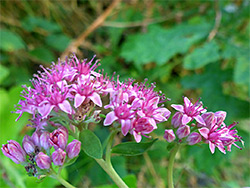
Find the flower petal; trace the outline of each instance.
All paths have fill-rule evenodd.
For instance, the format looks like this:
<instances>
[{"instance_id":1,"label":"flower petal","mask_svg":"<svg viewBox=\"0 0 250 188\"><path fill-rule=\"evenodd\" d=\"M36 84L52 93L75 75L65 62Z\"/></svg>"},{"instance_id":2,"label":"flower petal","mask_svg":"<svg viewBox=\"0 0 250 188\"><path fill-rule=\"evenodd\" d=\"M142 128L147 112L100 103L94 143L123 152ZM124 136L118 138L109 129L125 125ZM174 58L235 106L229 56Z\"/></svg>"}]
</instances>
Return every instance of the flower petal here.
<instances>
[{"instance_id":1,"label":"flower petal","mask_svg":"<svg viewBox=\"0 0 250 188\"><path fill-rule=\"evenodd\" d=\"M121 131L124 136L126 136L128 132L130 129L131 125L131 121L129 120L121 120Z\"/></svg>"},{"instance_id":2,"label":"flower petal","mask_svg":"<svg viewBox=\"0 0 250 188\"><path fill-rule=\"evenodd\" d=\"M118 119L115 115L114 111L112 111L108 113L104 121L104 126L106 126L111 125L114 121Z\"/></svg>"},{"instance_id":3,"label":"flower petal","mask_svg":"<svg viewBox=\"0 0 250 188\"><path fill-rule=\"evenodd\" d=\"M184 109L183 105L177 105L174 104L170 106L172 107L176 110L184 113Z\"/></svg>"},{"instance_id":4,"label":"flower petal","mask_svg":"<svg viewBox=\"0 0 250 188\"><path fill-rule=\"evenodd\" d=\"M64 100L62 103L58 104L59 108L63 111L69 114L72 114L72 108L69 102L70 101Z\"/></svg>"},{"instance_id":5,"label":"flower petal","mask_svg":"<svg viewBox=\"0 0 250 188\"><path fill-rule=\"evenodd\" d=\"M209 141L209 147L212 154L215 152L215 144L213 144L213 143Z\"/></svg>"},{"instance_id":6,"label":"flower petal","mask_svg":"<svg viewBox=\"0 0 250 188\"><path fill-rule=\"evenodd\" d=\"M205 126L206 124L203 119L200 115L198 115L193 118L199 123Z\"/></svg>"},{"instance_id":7,"label":"flower petal","mask_svg":"<svg viewBox=\"0 0 250 188\"><path fill-rule=\"evenodd\" d=\"M205 127L204 127L200 129L199 130L200 134L206 139L208 139L208 137L209 129Z\"/></svg>"},{"instance_id":8,"label":"flower petal","mask_svg":"<svg viewBox=\"0 0 250 188\"><path fill-rule=\"evenodd\" d=\"M43 116L41 117L46 118L50 113L55 106L56 105L45 104L43 105L38 107L38 112Z\"/></svg>"},{"instance_id":9,"label":"flower petal","mask_svg":"<svg viewBox=\"0 0 250 188\"><path fill-rule=\"evenodd\" d=\"M93 94L88 97L97 105L97 106L102 107L102 102L100 97L99 94L98 95L95 91Z\"/></svg>"},{"instance_id":10,"label":"flower petal","mask_svg":"<svg viewBox=\"0 0 250 188\"><path fill-rule=\"evenodd\" d=\"M74 107L77 108L82 104L86 97L84 96L79 95L81 94L76 94L74 100Z\"/></svg>"},{"instance_id":11,"label":"flower petal","mask_svg":"<svg viewBox=\"0 0 250 188\"><path fill-rule=\"evenodd\" d=\"M142 138L140 134L139 134L134 131L133 134L134 137L136 142L139 143L141 141L141 137Z\"/></svg>"},{"instance_id":12,"label":"flower petal","mask_svg":"<svg viewBox=\"0 0 250 188\"><path fill-rule=\"evenodd\" d=\"M190 122L192 119L192 118L188 116L185 114L184 114L182 118L182 124L186 124Z\"/></svg>"},{"instance_id":13,"label":"flower petal","mask_svg":"<svg viewBox=\"0 0 250 188\"><path fill-rule=\"evenodd\" d=\"M186 97L184 97L184 105L187 107L192 106L192 104L190 100Z\"/></svg>"}]
</instances>

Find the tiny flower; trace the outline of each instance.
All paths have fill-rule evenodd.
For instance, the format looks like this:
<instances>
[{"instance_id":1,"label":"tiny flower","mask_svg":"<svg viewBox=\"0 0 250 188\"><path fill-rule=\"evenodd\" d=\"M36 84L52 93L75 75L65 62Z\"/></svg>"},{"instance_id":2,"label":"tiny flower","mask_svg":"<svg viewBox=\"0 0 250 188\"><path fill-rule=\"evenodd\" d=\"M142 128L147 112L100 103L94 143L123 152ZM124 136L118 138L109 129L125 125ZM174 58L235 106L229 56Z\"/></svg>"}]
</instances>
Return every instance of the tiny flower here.
<instances>
[{"instance_id":1,"label":"tiny flower","mask_svg":"<svg viewBox=\"0 0 250 188\"><path fill-rule=\"evenodd\" d=\"M17 164L24 162L25 162L26 158L26 154L24 150L22 148L19 143L13 140L9 140L7 144L3 144L1 149L4 155L11 159L11 160Z\"/></svg>"},{"instance_id":2,"label":"tiny flower","mask_svg":"<svg viewBox=\"0 0 250 188\"><path fill-rule=\"evenodd\" d=\"M183 125L181 126L177 129L176 133L179 139L181 139L188 136L190 133L190 127L187 125Z\"/></svg>"},{"instance_id":3,"label":"tiny flower","mask_svg":"<svg viewBox=\"0 0 250 188\"><path fill-rule=\"evenodd\" d=\"M193 145L200 142L202 139L200 134L196 132L191 133L187 138L186 141L187 141L189 145Z\"/></svg>"},{"instance_id":4,"label":"tiny flower","mask_svg":"<svg viewBox=\"0 0 250 188\"><path fill-rule=\"evenodd\" d=\"M183 113L181 112L176 112L172 118L171 123L175 129L176 128L177 128L182 125L182 121Z\"/></svg>"},{"instance_id":5,"label":"tiny flower","mask_svg":"<svg viewBox=\"0 0 250 188\"><path fill-rule=\"evenodd\" d=\"M52 153L52 160L54 164L54 165L61 166L63 165L65 160L66 155L66 151L65 153L61 148L58 148L57 150Z\"/></svg>"},{"instance_id":6,"label":"tiny flower","mask_svg":"<svg viewBox=\"0 0 250 188\"><path fill-rule=\"evenodd\" d=\"M205 123L201 116L200 117L200 113L202 113L206 112L206 109L203 108L202 102L197 101L195 104L192 104L190 100L186 97L184 97L184 105L174 105L176 104L171 105L172 107L178 111L183 113L182 122L182 124L186 124L193 120L194 119L199 123L205 125Z\"/></svg>"},{"instance_id":7,"label":"tiny flower","mask_svg":"<svg viewBox=\"0 0 250 188\"><path fill-rule=\"evenodd\" d=\"M55 130L51 133L50 132L50 137L49 141L52 146L56 149L60 148L64 150L66 147L68 139L68 132L67 128L63 127L61 127Z\"/></svg>"},{"instance_id":8,"label":"tiny flower","mask_svg":"<svg viewBox=\"0 0 250 188\"><path fill-rule=\"evenodd\" d=\"M167 130L166 128L164 135L164 139L166 139L169 143L175 140L175 138L176 138L174 133L172 129Z\"/></svg>"},{"instance_id":9,"label":"tiny flower","mask_svg":"<svg viewBox=\"0 0 250 188\"><path fill-rule=\"evenodd\" d=\"M66 149L67 154L68 158L72 159L73 158L77 156L78 156L79 153L81 148L81 142L77 140L73 140L73 141L69 143Z\"/></svg>"},{"instance_id":10,"label":"tiny flower","mask_svg":"<svg viewBox=\"0 0 250 188\"><path fill-rule=\"evenodd\" d=\"M31 137L27 135L25 135L22 142L23 148L27 154L30 154L35 152L35 146L33 142Z\"/></svg>"},{"instance_id":11,"label":"tiny flower","mask_svg":"<svg viewBox=\"0 0 250 188\"><path fill-rule=\"evenodd\" d=\"M37 156L36 154L35 160L37 165L40 169L49 169L51 165L51 161L50 157L42 152L39 152Z\"/></svg>"}]
</instances>

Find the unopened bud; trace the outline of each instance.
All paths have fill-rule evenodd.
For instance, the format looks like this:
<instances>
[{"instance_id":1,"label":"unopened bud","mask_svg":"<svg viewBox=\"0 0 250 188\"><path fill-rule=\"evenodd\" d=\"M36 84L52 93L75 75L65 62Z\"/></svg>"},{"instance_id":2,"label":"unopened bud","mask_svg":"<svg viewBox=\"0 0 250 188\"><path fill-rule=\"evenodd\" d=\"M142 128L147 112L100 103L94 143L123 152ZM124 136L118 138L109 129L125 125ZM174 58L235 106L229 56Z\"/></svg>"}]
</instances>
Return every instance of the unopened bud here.
<instances>
[{"instance_id":1,"label":"unopened bud","mask_svg":"<svg viewBox=\"0 0 250 188\"><path fill-rule=\"evenodd\" d=\"M66 149L67 155L69 159L70 157L70 159L75 157L78 156L81 148L81 142L77 140L73 140L73 141L69 143Z\"/></svg>"},{"instance_id":2,"label":"unopened bud","mask_svg":"<svg viewBox=\"0 0 250 188\"><path fill-rule=\"evenodd\" d=\"M50 137L49 141L52 146L57 150L59 148L63 149L63 151L66 147L68 139L68 132L67 128L63 127L61 127L56 130L54 130L51 134L50 132Z\"/></svg>"},{"instance_id":3,"label":"unopened bud","mask_svg":"<svg viewBox=\"0 0 250 188\"><path fill-rule=\"evenodd\" d=\"M52 160L54 164L54 165L61 166L63 165L65 160L66 155L66 151L65 153L61 148L58 148L57 150L52 153Z\"/></svg>"},{"instance_id":4,"label":"unopened bud","mask_svg":"<svg viewBox=\"0 0 250 188\"><path fill-rule=\"evenodd\" d=\"M197 127L201 128L199 127L204 127L204 126L210 129L215 123L216 122L215 115L213 112L208 112L201 115L201 116L204 121L206 125L204 125L199 123L198 122Z\"/></svg>"},{"instance_id":5,"label":"unopened bud","mask_svg":"<svg viewBox=\"0 0 250 188\"><path fill-rule=\"evenodd\" d=\"M215 115L217 125L220 126L222 124L226 117L227 113L224 111L218 111L214 113Z\"/></svg>"},{"instance_id":6,"label":"unopened bud","mask_svg":"<svg viewBox=\"0 0 250 188\"><path fill-rule=\"evenodd\" d=\"M51 143L50 145L49 138L50 140L49 132L43 132L40 137L40 146L44 148L45 150L49 150L47 149L51 148Z\"/></svg>"},{"instance_id":7,"label":"unopened bud","mask_svg":"<svg viewBox=\"0 0 250 188\"><path fill-rule=\"evenodd\" d=\"M25 135L23 139L22 144L23 148L27 154L30 154L35 152L35 146L33 142L31 137L27 135Z\"/></svg>"},{"instance_id":8,"label":"unopened bud","mask_svg":"<svg viewBox=\"0 0 250 188\"><path fill-rule=\"evenodd\" d=\"M201 140L202 139L200 134L196 132L191 133L187 138L186 141L187 141L189 145L193 145L200 142Z\"/></svg>"},{"instance_id":9,"label":"unopened bud","mask_svg":"<svg viewBox=\"0 0 250 188\"><path fill-rule=\"evenodd\" d=\"M174 133L172 129L167 130L166 128L164 135L164 139L168 140L166 141L170 143L171 142L175 140L175 138L176 138Z\"/></svg>"},{"instance_id":10,"label":"unopened bud","mask_svg":"<svg viewBox=\"0 0 250 188\"><path fill-rule=\"evenodd\" d=\"M42 169L49 169L51 165L51 161L50 157L42 152L39 152L39 153L35 158L36 163L39 168Z\"/></svg>"},{"instance_id":11,"label":"unopened bud","mask_svg":"<svg viewBox=\"0 0 250 188\"><path fill-rule=\"evenodd\" d=\"M181 139L188 136L190 133L190 127L187 125L183 125L181 126L177 129L176 133L179 139Z\"/></svg>"},{"instance_id":12,"label":"unopened bud","mask_svg":"<svg viewBox=\"0 0 250 188\"><path fill-rule=\"evenodd\" d=\"M182 125L182 121L183 113L180 112L176 112L172 118L171 123L175 129L176 128L177 128Z\"/></svg>"},{"instance_id":13,"label":"unopened bud","mask_svg":"<svg viewBox=\"0 0 250 188\"><path fill-rule=\"evenodd\" d=\"M9 158L14 162L17 164L24 162L25 162L26 158L26 154L25 152L22 148L19 143L13 140L9 140L7 144L3 145L2 146L1 151L2 149L3 154Z\"/></svg>"}]
</instances>

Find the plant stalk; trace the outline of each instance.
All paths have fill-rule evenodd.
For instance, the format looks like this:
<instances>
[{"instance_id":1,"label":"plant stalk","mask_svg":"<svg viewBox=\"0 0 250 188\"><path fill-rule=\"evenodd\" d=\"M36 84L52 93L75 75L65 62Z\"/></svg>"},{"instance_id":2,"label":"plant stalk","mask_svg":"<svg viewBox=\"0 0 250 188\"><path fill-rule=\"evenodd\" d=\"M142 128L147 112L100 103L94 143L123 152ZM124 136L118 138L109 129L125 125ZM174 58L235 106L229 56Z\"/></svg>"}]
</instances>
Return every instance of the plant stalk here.
<instances>
[{"instance_id":1,"label":"plant stalk","mask_svg":"<svg viewBox=\"0 0 250 188\"><path fill-rule=\"evenodd\" d=\"M57 174L54 170L52 171L53 173L49 176L57 180L64 186L67 188L77 188L75 187L65 180L59 175L57 175Z\"/></svg>"},{"instance_id":2,"label":"plant stalk","mask_svg":"<svg viewBox=\"0 0 250 188\"><path fill-rule=\"evenodd\" d=\"M174 188L173 175L173 170L174 162L176 154L178 151L180 147L180 144L176 144L172 150L170 155L168 167L168 172L167 176L168 184L168 188Z\"/></svg>"}]
</instances>

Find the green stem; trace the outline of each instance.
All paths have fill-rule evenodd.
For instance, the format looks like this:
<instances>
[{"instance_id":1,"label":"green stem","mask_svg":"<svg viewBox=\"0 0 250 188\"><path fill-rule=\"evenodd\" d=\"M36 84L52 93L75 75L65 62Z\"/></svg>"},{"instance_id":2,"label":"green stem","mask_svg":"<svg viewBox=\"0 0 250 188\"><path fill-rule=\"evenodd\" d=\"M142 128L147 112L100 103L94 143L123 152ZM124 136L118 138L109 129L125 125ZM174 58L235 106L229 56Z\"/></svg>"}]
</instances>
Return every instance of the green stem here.
<instances>
[{"instance_id":1,"label":"green stem","mask_svg":"<svg viewBox=\"0 0 250 188\"><path fill-rule=\"evenodd\" d=\"M105 159L108 165L112 166L111 161L111 151L113 140L115 136L117 133L117 131L115 130L113 131L112 131L108 140L108 142L106 148L106 154Z\"/></svg>"},{"instance_id":2,"label":"green stem","mask_svg":"<svg viewBox=\"0 0 250 188\"><path fill-rule=\"evenodd\" d=\"M58 180L61 184L67 188L77 188L75 187L65 180L53 170L52 169L52 174L49 176L51 177Z\"/></svg>"},{"instance_id":3,"label":"green stem","mask_svg":"<svg viewBox=\"0 0 250 188\"><path fill-rule=\"evenodd\" d=\"M168 188L174 188L173 175L173 170L174 162L176 154L178 151L180 147L180 144L176 144L172 150L170 155L168 167L168 172L167 176L168 184Z\"/></svg>"},{"instance_id":4,"label":"green stem","mask_svg":"<svg viewBox=\"0 0 250 188\"><path fill-rule=\"evenodd\" d=\"M128 188L128 187L125 183L116 172L112 166L111 163L108 163L102 159L95 159L96 161L103 169L111 178L119 188Z\"/></svg>"}]
</instances>

